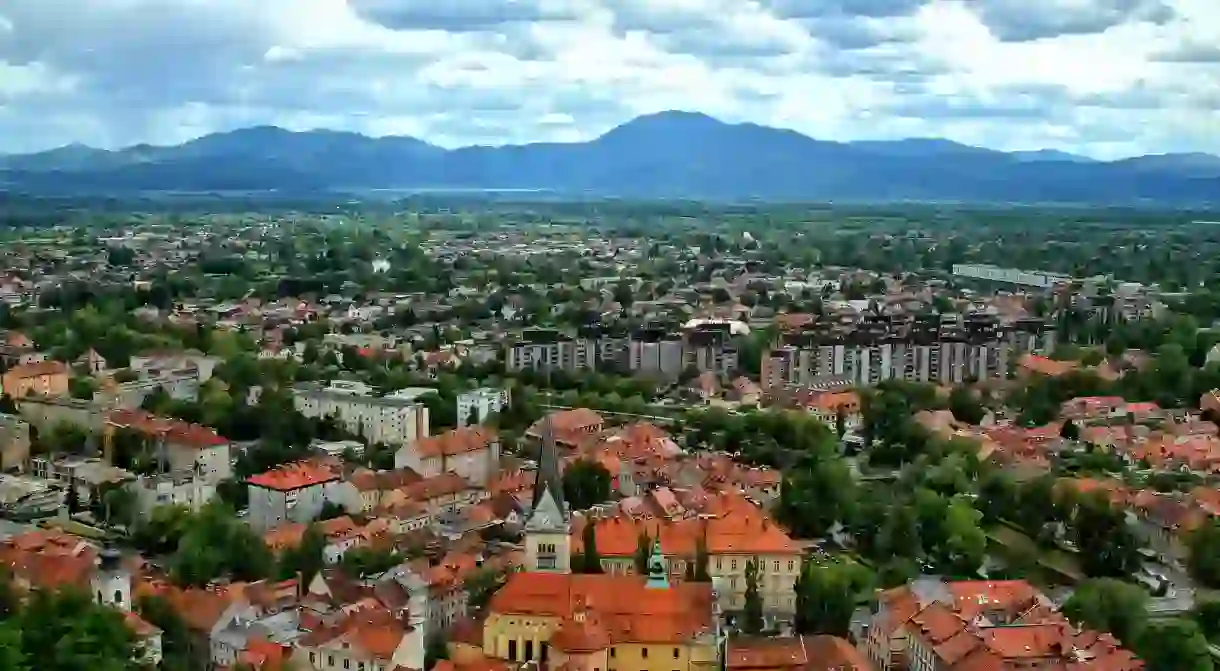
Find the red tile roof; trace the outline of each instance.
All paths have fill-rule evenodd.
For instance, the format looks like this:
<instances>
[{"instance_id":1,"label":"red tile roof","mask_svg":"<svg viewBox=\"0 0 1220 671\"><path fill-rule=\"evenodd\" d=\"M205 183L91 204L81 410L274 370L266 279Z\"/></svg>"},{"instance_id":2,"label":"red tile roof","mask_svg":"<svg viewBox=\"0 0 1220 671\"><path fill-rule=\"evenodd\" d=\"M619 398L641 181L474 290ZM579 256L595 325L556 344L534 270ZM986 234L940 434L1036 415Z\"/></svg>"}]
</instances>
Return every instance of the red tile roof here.
<instances>
[{"instance_id":1,"label":"red tile roof","mask_svg":"<svg viewBox=\"0 0 1220 671\"><path fill-rule=\"evenodd\" d=\"M307 461L303 461L284 465L280 467L249 478L247 483L263 488L280 491L289 491L339 480L340 475L332 466Z\"/></svg>"}]
</instances>

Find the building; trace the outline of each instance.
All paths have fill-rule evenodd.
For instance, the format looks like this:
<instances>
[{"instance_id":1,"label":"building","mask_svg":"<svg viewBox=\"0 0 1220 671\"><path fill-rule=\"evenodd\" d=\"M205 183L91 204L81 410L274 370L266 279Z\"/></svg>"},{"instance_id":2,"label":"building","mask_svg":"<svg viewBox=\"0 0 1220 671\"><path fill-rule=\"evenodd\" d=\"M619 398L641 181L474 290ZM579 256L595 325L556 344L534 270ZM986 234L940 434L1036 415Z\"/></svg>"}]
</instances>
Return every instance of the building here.
<instances>
[{"instance_id":1,"label":"building","mask_svg":"<svg viewBox=\"0 0 1220 671\"><path fill-rule=\"evenodd\" d=\"M116 410L107 414L103 428L103 450L108 462L112 463L114 441L117 431L132 431L153 444L168 472L182 472L194 474L206 484L213 485L232 476L232 453L230 441L209 427L187 422L174 418L156 416L142 410Z\"/></svg>"},{"instance_id":2,"label":"building","mask_svg":"<svg viewBox=\"0 0 1220 671\"><path fill-rule=\"evenodd\" d=\"M525 525L526 569L530 571L543 572L568 573L570 564L570 528L568 511L563 494L563 486L552 418L548 417L543 420L541 431L542 443L531 504Z\"/></svg>"},{"instance_id":3,"label":"building","mask_svg":"<svg viewBox=\"0 0 1220 671\"><path fill-rule=\"evenodd\" d=\"M49 397L64 396L68 394L69 376L68 366L60 361L42 361L37 363L20 364L5 372L0 380L4 394L16 399L31 395Z\"/></svg>"},{"instance_id":4,"label":"building","mask_svg":"<svg viewBox=\"0 0 1220 671\"><path fill-rule=\"evenodd\" d=\"M682 374L686 366L685 345L681 336L660 328L643 328L632 332L627 344L627 364L630 371L638 374L669 378L676 378Z\"/></svg>"},{"instance_id":5,"label":"building","mask_svg":"<svg viewBox=\"0 0 1220 671\"><path fill-rule=\"evenodd\" d=\"M725 665L726 671L873 671L873 667L859 650L844 638L827 635L808 635L789 637L732 637L728 642Z\"/></svg>"},{"instance_id":6,"label":"building","mask_svg":"<svg viewBox=\"0 0 1220 671\"><path fill-rule=\"evenodd\" d=\"M308 461L303 461L284 465L276 469L251 477L247 480L248 496L249 524L257 531L264 532L286 522L308 523L318 517L327 502L340 504L340 474L330 466Z\"/></svg>"},{"instance_id":7,"label":"building","mask_svg":"<svg viewBox=\"0 0 1220 671\"><path fill-rule=\"evenodd\" d=\"M129 482L127 486L136 494L137 505L142 515L150 515L155 508L162 506L179 506L196 512L215 497L215 485L189 471L181 471L152 476L141 476Z\"/></svg>"},{"instance_id":8,"label":"building","mask_svg":"<svg viewBox=\"0 0 1220 671\"><path fill-rule=\"evenodd\" d=\"M725 610L740 611L745 607L746 570L751 561L758 564L759 592L763 602L764 615L771 619L785 620L795 612L794 586L801 567L801 547L760 509L739 495L725 494L709 514L676 519L656 518L636 519L624 514L598 519L586 519L574 525L570 543L573 554L579 555L583 550L583 526L593 524L597 547L605 571L615 574L630 574L635 572L634 558L640 536L658 539L660 556L666 561L668 576L680 581L696 558L698 545L703 542L708 558L708 573L720 586L720 604Z\"/></svg>"},{"instance_id":9,"label":"building","mask_svg":"<svg viewBox=\"0 0 1220 671\"><path fill-rule=\"evenodd\" d=\"M391 396L379 397L371 395L372 390L362 383L336 380L326 387L310 383L294 386L294 407L305 416L313 418L334 417L350 432L361 436L370 443L383 443L389 445L415 442L429 435L429 423L427 406L410 399Z\"/></svg>"},{"instance_id":10,"label":"building","mask_svg":"<svg viewBox=\"0 0 1220 671\"><path fill-rule=\"evenodd\" d=\"M605 420L596 412L587 408L576 408L569 410L555 411L527 429L527 436L536 440L542 439L544 431L548 426L557 445L567 448L574 448L602 431L605 427Z\"/></svg>"},{"instance_id":11,"label":"building","mask_svg":"<svg viewBox=\"0 0 1220 671\"><path fill-rule=\"evenodd\" d=\"M952 269L953 276L971 280L977 280L1046 290L1051 289L1060 284L1073 281L1071 277L1062 274L1039 271L1027 271L1011 268L1003 268L995 266L982 264L953 264Z\"/></svg>"},{"instance_id":12,"label":"building","mask_svg":"<svg viewBox=\"0 0 1220 671\"><path fill-rule=\"evenodd\" d=\"M221 358L209 356L194 349L184 351L170 351L148 352L137 355L131 356L128 368L142 377L156 377L161 371L191 369L195 369L197 373L197 378L200 383L207 382L212 376L215 367L222 362Z\"/></svg>"},{"instance_id":13,"label":"building","mask_svg":"<svg viewBox=\"0 0 1220 671\"><path fill-rule=\"evenodd\" d=\"M973 581L943 581L938 578L920 578L908 585L883 592L869 625L864 645L866 655L880 669L909 669L913 671L963 671L977 669L1029 669L1040 671L1069 668L1085 671L1137 671L1144 664L1108 634L1078 629L1056 610L1054 603L1024 580Z\"/></svg>"},{"instance_id":14,"label":"building","mask_svg":"<svg viewBox=\"0 0 1220 671\"><path fill-rule=\"evenodd\" d=\"M485 486L498 469L501 454L499 437L493 429L478 424L459 428L403 446L395 453L395 468L409 468L426 478L449 472L457 473L474 484Z\"/></svg>"},{"instance_id":15,"label":"building","mask_svg":"<svg viewBox=\"0 0 1220 671\"><path fill-rule=\"evenodd\" d=\"M654 550L648 576L612 574L570 574L566 557L568 517L562 498L553 435L546 429L531 513L526 523L526 571L510 574L504 586L491 598L482 630L482 652L485 657L514 663L533 662L548 671L573 668L582 671L712 671L721 665L724 640L710 583L670 583L659 549Z\"/></svg>"},{"instance_id":16,"label":"building","mask_svg":"<svg viewBox=\"0 0 1220 671\"><path fill-rule=\"evenodd\" d=\"M193 367L169 370L146 369L141 372L138 379L119 383L112 377L106 379L94 394L93 401L97 404L112 408L129 409L139 409L148 397L155 393L162 392L174 400L191 401L197 400L202 380L198 369Z\"/></svg>"},{"instance_id":17,"label":"building","mask_svg":"<svg viewBox=\"0 0 1220 671\"><path fill-rule=\"evenodd\" d=\"M462 393L457 398L457 406L456 415L459 428L470 424L482 424L494 413L499 413L510 403L509 390L491 387L485 387Z\"/></svg>"},{"instance_id":18,"label":"building","mask_svg":"<svg viewBox=\"0 0 1220 671\"><path fill-rule=\"evenodd\" d=\"M533 370L542 372L550 370L562 370L570 372L596 369L597 340L584 337L572 337L552 329L526 329L522 333L518 341L508 346L506 353L506 370L511 371Z\"/></svg>"},{"instance_id":19,"label":"building","mask_svg":"<svg viewBox=\"0 0 1220 671\"><path fill-rule=\"evenodd\" d=\"M827 320L812 323L802 330L781 334L778 345L763 355L761 366L761 385L768 394L783 388L818 387L830 379L853 386L872 386L889 379L950 384L958 384L973 380L1005 377L1021 355L1053 346L1053 332L1042 320L1023 320L1007 324L988 314L912 316L867 314L847 323Z\"/></svg>"},{"instance_id":20,"label":"building","mask_svg":"<svg viewBox=\"0 0 1220 671\"><path fill-rule=\"evenodd\" d=\"M25 470L30 450L30 424L19 416L0 413L0 471Z\"/></svg>"}]
</instances>

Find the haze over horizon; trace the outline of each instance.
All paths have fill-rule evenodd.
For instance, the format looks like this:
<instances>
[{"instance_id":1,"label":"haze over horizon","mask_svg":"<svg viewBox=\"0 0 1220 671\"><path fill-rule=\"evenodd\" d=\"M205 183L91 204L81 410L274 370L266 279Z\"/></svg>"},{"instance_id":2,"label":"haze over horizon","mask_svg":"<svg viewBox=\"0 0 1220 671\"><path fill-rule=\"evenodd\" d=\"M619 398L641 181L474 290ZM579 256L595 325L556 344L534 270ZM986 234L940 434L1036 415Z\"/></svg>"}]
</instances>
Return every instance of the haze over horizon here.
<instances>
[{"instance_id":1,"label":"haze over horizon","mask_svg":"<svg viewBox=\"0 0 1220 671\"><path fill-rule=\"evenodd\" d=\"M1054 149L1103 159L1174 152L1220 152L1220 4L1213 0L970 0L451 0L443 5L413 0L60 0L9 0L0 7L0 153L32 152L75 143L110 149L142 143L170 145L214 132L259 125L411 136L442 146L586 140L641 114L677 109L703 112L719 119L792 129L815 138L840 141L932 137L1003 150Z\"/></svg>"}]
</instances>

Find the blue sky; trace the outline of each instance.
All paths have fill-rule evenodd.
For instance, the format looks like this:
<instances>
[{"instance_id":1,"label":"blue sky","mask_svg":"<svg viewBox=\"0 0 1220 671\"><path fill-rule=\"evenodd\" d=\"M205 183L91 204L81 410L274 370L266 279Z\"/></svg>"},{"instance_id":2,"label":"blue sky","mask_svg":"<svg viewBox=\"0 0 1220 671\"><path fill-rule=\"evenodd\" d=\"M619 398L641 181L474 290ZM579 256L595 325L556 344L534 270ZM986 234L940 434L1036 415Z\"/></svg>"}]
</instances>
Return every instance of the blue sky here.
<instances>
[{"instance_id":1,"label":"blue sky","mask_svg":"<svg viewBox=\"0 0 1220 671\"><path fill-rule=\"evenodd\" d=\"M934 136L1003 149L1055 148L1104 158L1174 151L1220 152L1220 0L3 0L0 4L0 152L33 151L75 142L110 148L139 143L170 144L211 132L261 124L415 136L446 146L588 139L636 115L670 109L701 111L723 119L791 128L814 137L839 140Z\"/></svg>"}]
</instances>

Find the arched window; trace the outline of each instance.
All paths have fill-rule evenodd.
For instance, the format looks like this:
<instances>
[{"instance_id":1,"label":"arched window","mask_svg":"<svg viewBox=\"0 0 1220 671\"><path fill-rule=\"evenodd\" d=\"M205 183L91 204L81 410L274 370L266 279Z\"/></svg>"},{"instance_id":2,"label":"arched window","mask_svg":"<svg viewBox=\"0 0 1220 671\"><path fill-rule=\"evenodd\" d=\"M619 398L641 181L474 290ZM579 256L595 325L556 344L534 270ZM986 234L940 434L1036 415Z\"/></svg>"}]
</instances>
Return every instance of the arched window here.
<instances>
[{"instance_id":1,"label":"arched window","mask_svg":"<svg viewBox=\"0 0 1220 671\"><path fill-rule=\"evenodd\" d=\"M115 590L114 595L114 603L120 606L123 602L122 594L121 590Z\"/></svg>"}]
</instances>

